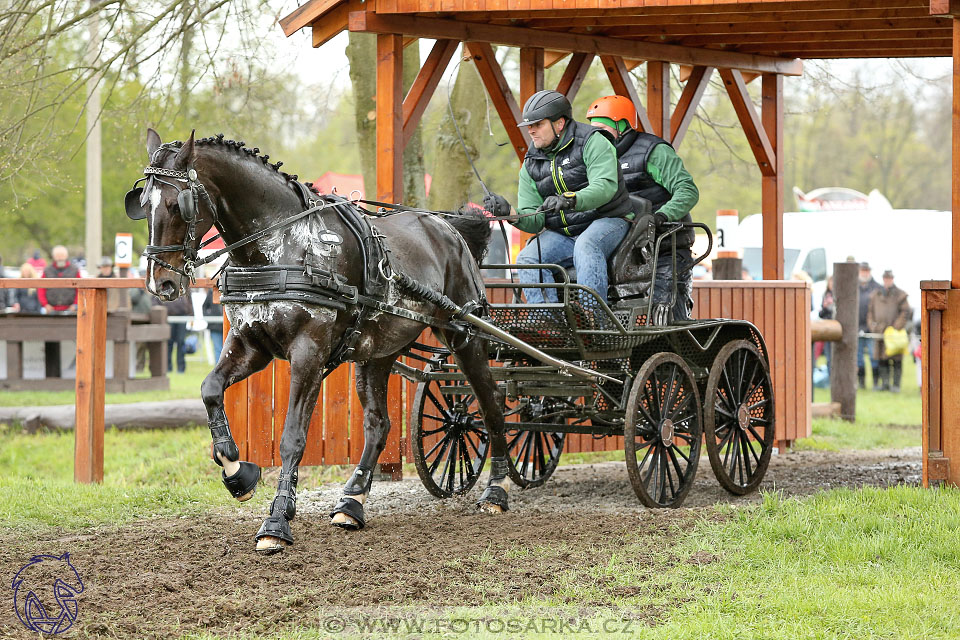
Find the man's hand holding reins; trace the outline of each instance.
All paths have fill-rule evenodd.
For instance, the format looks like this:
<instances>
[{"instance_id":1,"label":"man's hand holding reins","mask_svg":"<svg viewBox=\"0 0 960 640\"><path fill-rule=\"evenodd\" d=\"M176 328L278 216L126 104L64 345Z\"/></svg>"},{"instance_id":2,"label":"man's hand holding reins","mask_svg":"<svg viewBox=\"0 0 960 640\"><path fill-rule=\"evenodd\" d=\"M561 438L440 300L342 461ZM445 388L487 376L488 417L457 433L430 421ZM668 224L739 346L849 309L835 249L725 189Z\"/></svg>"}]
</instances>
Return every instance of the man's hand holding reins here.
<instances>
[{"instance_id":1,"label":"man's hand holding reins","mask_svg":"<svg viewBox=\"0 0 960 640\"><path fill-rule=\"evenodd\" d=\"M505 197L490 191L483 199L483 207L496 218L505 218L510 216L512 212L512 207Z\"/></svg>"},{"instance_id":2,"label":"man's hand holding reins","mask_svg":"<svg viewBox=\"0 0 960 640\"><path fill-rule=\"evenodd\" d=\"M574 211L576 202L576 194L573 192L566 192L560 195L553 195L546 197L538 209L541 212L549 212L558 213L562 211Z\"/></svg>"}]
</instances>

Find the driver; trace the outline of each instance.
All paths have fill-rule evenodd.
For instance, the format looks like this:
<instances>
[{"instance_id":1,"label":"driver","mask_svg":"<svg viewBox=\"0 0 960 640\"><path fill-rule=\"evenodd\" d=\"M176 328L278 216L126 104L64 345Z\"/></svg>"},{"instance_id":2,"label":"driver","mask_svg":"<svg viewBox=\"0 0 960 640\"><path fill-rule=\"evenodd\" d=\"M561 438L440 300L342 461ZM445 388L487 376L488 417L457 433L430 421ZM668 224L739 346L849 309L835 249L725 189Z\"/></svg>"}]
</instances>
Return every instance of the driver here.
<instances>
[{"instance_id":1,"label":"driver","mask_svg":"<svg viewBox=\"0 0 960 640\"><path fill-rule=\"evenodd\" d=\"M608 285L607 260L627 233L633 213L627 190L617 162L616 151L609 133L573 120L571 105L565 96L557 91L545 90L533 94L524 105L520 127L526 127L533 142L526 155L519 173L518 204L516 209L522 217L512 224L523 231L540 234L538 241L529 242L518 255L517 264L547 263L576 268L578 283L591 288L606 302ZM498 217L516 215L509 202L502 196L490 192L484 199L484 207ZM527 303L557 302L557 289L525 288ZM519 279L521 283L555 282L550 270L520 269Z\"/></svg>"},{"instance_id":2,"label":"driver","mask_svg":"<svg viewBox=\"0 0 960 640\"><path fill-rule=\"evenodd\" d=\"M652 134L638 131L637 109L627 97L614 95L600 98L592 103L586 114L591 125L607 131L614 136L620 167L630 194L651 201L658 230L667 222L692 222L690 211L699 199L699 192L691 176L669 142ZM670 306L673 272L673 261L670 242L663 240L657 264L652 325L667 325L673 320L689 320L693 306L692 291L692 254L690 249L694 239L693 228L686 228L676 233L678 279L675 303L671 311Z\"/></svg>"}]
</instances>

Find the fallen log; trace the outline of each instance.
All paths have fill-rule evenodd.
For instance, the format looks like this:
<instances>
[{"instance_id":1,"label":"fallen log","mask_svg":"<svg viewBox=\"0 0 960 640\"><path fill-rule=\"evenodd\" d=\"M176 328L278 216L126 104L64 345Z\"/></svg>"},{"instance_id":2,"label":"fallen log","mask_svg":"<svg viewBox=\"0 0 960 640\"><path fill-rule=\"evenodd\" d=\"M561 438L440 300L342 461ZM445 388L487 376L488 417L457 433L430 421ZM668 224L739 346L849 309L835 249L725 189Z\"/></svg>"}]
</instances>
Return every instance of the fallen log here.
<instances>
[{"instance_id":1,"label":"fallen log","mask_svg":"<svg viewBox=\"0 0 960 640\"><path fill-rule=\"evenodd\" d=\"M195 399L106 405L104 426L122 429L162 429L207 423L207 414L203 402L199 399ZM34 432L42 428L61 430L71 430L75 428L75 405L56 405L54 406L0 407L0 423L20 424L26 432Z\"/></svg>"}]
</instances>

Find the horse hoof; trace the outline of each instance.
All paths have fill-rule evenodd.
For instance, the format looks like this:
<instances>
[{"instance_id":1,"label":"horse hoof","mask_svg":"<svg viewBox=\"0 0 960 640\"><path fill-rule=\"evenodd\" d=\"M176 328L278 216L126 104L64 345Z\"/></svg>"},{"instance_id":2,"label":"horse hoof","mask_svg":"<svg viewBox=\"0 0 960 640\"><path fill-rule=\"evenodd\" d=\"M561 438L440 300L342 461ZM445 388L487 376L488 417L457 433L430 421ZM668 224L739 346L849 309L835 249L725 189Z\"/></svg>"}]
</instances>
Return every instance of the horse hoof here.
<instances>
[{"instance_id":1,"label":"horse hoof","mask_svg":"<svg viewBox=\"0 0 960 640\"><path fill-rule=\"evenodd\" d=\"M271 555L283 551L289 544L281 539L273 536L265 536L257 540L256 551L262 555Z\"/></svg>"},{"instance_id":2,"label":"horse hoof","mask_svg":"<svg viewBox=\"0 0 960 640\"><path fill-rule=\"evenodd\" d=\"M502 507L498 505L490 503L485 503L478 505L478 510L484 513L493 514L502 514L504 511Z\"/></svg>"},{"instance_id":3,"label":"horse hoof","mask_svg":"<svg viewBox=\"0 0 960 640\"><path fill-rule=\"evenodd\" d=\"M331 524L338 527L349 530L357 530L363 528L358 521L352 517L344 513L336 513L331 518Z\"/></svg>"},{"instance_id":4,"label":"horse hoof","mask_svg":"<svg viewBox=\"0 0 960 640\"><path fill-rule=\"evenodd\" d=\"M242 496L241 496L236 499L240 502L244 502L250 499L255 495L256 491L256 487L250 491Z\"/></svg>"}]
</instances>

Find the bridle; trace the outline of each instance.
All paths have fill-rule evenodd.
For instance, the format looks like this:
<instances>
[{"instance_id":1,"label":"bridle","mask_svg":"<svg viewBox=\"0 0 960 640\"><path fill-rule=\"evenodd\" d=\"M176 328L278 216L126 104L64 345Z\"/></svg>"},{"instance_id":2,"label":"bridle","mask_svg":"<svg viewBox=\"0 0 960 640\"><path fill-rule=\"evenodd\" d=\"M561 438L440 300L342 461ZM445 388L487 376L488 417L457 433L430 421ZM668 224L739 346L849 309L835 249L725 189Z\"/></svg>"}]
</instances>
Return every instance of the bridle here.
<instances>
[{"instance_id":1,"label":"bridle","mask_svg":"<svg viewBox=\"0 0 960 640\"><path fill-rule=\"evenodd\" d=\"M184 171L152 166L152 164L144 169L144 177L135 181L134 186L125 196L125 205L127 216L132 220L141 220L147 218L146 205L156 182L173 187L178 191L177 200L181 219L187 223L187 229L183 242L177 245L146 245L144 252L148 262L153 262L195 283L196 268L206 262L197 260L199 250L220 237L218 235L195 247L198 216L198 201L201 196L207 201L215 221L217 217L216 206L198 177L196 170L191 167ZM181 252L184 259L184 266L179 269L159 257L161 253ZM162 145L154 153L154 161L162 149L177 149L172 145ZM183 187L163 178L187 184ZM144 187L136 186L142 181L147 181Z\"/></svg>"}]
</instances>

